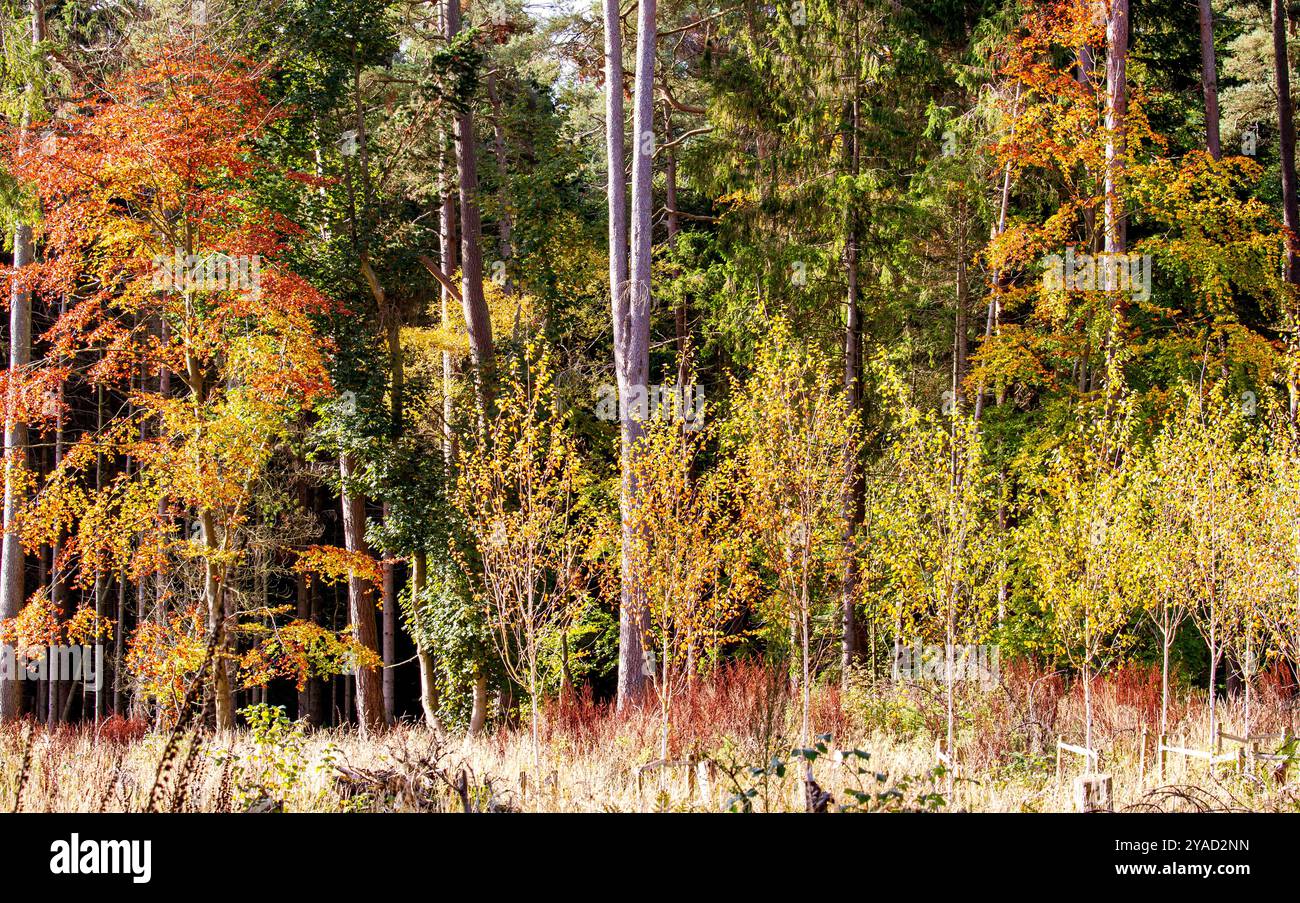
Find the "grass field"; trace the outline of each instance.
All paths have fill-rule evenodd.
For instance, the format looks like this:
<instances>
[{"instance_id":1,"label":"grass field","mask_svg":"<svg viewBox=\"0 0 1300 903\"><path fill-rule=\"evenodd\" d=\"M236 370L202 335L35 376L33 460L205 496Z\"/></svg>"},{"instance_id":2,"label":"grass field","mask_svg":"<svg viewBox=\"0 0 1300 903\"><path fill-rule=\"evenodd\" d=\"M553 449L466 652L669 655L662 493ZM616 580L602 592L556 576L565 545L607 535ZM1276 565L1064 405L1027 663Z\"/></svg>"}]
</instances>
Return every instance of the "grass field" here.
<instances>
[{"instance_id":1,"label":"grass field","mask_svg":"<svg viewBox=\"0 0 1300 903\"><path fill-rule=\"evenodd\" d=\"M740 811L804 811L811 796L826 809L1031 812L1072 811L1074 778L1084 770L1085 758L1066 754L1057 781L1056 742L1082 743L1081 686L1068 686L1060 676L1009 668L996 688L966 687L960 695L957 769L937 768L936 740L945 730L942 686L852 680L848 688L822 687L814 697L815 752L793 755L799 720L797 705L781 676L742 666L700 686L671 712L667 762L663 758L662 714L655 704L619 715L582 697L543 710L536 758L526 715L471 738L460 732L403 723L376 737L362 737L352 728L313 730L267 708L236 734L168 734L122 719L50 731L28 723L0 733L0 805L25 811ZM1101 771L1112 778L1114 809L1300 811L1296 770L1261 761L1216 766L1172 755L1162 780L1155 751L1159 719L1159 680L1133 667L1097 681L1094 687L1094 729ZM1209 750L1205 693L1178 692L1170 710L1170 744ZM1290 704L1285 688L1265 681L1250 699L1250 734L1289 731ZM1219 700L1219 716L1227 731L1246 735L1246 701L1241 695ZM1276 743L1259 745L1260 752L1276 752Z\"/></svg>"}]
</instances>

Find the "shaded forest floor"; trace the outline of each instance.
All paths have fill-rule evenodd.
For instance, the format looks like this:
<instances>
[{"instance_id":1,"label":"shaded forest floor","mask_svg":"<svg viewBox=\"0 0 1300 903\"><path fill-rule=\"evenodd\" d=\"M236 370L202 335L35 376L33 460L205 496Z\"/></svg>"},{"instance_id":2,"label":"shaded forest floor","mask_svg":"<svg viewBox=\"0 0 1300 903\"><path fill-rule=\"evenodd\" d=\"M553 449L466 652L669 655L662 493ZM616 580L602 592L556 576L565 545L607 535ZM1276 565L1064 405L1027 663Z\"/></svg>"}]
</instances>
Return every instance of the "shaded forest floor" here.
<instances>
[{"instance_id":1,"label":"shaded forest floor","mask_svg":"<svg viewBox=\"0 0 1300 903\"><path fill-rule=\"evenodd\" d=\"M0 806L28 811L740 811L803 811L809 802L808 769L828 810L1070 811L1083 759L1067 754L1057 782L1056 740L1083 744L1082 688L1054 675L1011 666L997 687L963 686L959 695L958 770L937 768L936 741L946 730L944 686L852 679L847 690L824 686L814 695L815 755L792 756L800 722L798 701L780 676L743 665L703 683L674 703L666 761L663 752L662 714L657 705L619 715L582 697L549 706L540 717L536 753L527 716L469 739L462 733L401 724L378 738L363 738L350 728L310 730L269 709L235 735L169 736L120 719L54 729L19 724L0 732ZM1112 776L1115 809L1300 811L1300 770L1262 761L1242 769L1171 757L1161 780L1155 750L1161 704L1158 673L1131 667L1098 680L1094 686L1094 745L1101 753L1101 772ZM1292 693L1278 682L1265 678L1246 701L1244 692L1218 702L1218 713L1229 732L1259 734L1290 729ZM1170 708L1171 744L1209 750L1206 693L1181 690Z\"/></svg>"}]
</instances>

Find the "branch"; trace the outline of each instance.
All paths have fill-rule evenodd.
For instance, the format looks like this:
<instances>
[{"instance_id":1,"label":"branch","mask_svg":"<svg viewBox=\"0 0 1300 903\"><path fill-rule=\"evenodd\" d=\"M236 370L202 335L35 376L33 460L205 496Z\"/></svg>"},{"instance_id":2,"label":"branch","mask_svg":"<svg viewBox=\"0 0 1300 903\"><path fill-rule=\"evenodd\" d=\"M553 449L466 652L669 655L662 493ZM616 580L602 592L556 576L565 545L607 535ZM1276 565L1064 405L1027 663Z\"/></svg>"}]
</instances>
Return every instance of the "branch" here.
<instances>
[{"instance_id":1,"label":"branch","mask_svg":"<svg viewBox=\"0 0 1300 903\"><path fill-rule=\"evenodd\" d=\"M665 207L665 212L686 220L707 223L720 223L720 218L711 216L694 214Z\"/></svg>"},{"instance_id":2,"label":"branch","mask_svg":"<svg viewBox=\"0 0 1300 903\"><path fill-rule=\"evenodd\" d=\"M693 29L725 15L731 12L741 9L740 5L729 7L709 16L695 20L679 27L663 31L658 32L657 38L667 37Z\"/></svg>"},{"instance_id":3,"label":"branch","mask_svg":"<svg viewBox=\"0 0 1300 903\"><path fill-rule=\"evenodd\" d=\"M435 278L457 303L462 303L462 297L459 290L452 281L428 255L421 254L417 257L420 262Z\"/></svg>"},{"instance_id":4,"label":"branch","mask_svg":"<svg viewBox=\"0 0 1300 903\"><path fill-rule=\"evenodd\" d=\"M702 107L685 104L677 100L665 80L661 84L661 91L664 101L674 110L685 113L699 115L705 115L707 111Z\"/></svg>"},{"instance_id":5,"label":"branch","mask_svg":"<svg viewBox=\"0 0 1300 903\"><path fill-rule=\"evenodd\" d=\"M671 141L665 143L657 148L655 153L656 157L660 151L669 150L679 145L689 138L698 135L710 133L715 129L711 126L704 126L686 131Z\"/></svg>"}]
</instances>

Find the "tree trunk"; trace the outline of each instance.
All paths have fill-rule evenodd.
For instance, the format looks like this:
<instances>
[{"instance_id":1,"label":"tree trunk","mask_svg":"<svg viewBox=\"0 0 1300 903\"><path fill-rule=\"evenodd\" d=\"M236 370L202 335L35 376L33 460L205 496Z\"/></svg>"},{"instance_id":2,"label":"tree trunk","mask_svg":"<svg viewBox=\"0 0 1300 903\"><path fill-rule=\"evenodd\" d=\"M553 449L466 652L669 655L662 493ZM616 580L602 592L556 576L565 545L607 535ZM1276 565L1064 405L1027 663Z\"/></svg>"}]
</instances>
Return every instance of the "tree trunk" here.
<instances>
[{"instance_id":1,"label":"tree trunk","mask_svg":"<svg viewBox=\"0 0 1300 903\"><path fill-rule=\"evenodd\" d=\"M350 453L344 451L340 456L340 475L343 483L341 497L345 545L348 551L368 554L369 550L365 537L365 497L354 493L349 486L355 472L355 463ZM378 652L375 617L374 586L354 571L349 576L349 614L355 639L365 648ZM355 673L356 707L359 727L363 735L381 731L385 725L381 679L374 669L358 667Z\"/></svg>"},{"instance_id":2,"label":"tree trunk","mask_svg":"<svg viewBox=\"0 0 1300 903\"><path fill-rule=\"evenodd\" d=\"M468 731L468 737L476 737L482 734L486 723L488 702L488 680L486 676L481 674L476 677L473 689L473 700L471 716Z\"/></svg>"},{"instance_id":3,"label":"tree trunk","mask_svg":"<svg viewBox=\"0 0 1300 903\"><path fill-rule=\"evenodd\" d=\"M622 527L619 662L616 708L620 710L643 697L646 682L643 646L648 614L643 591L636 583L630 558L633 542L630 525L639 490L632 475L632 460L643 433L639 400L647 394L651 256L652 170L654 147L653 114L654 61L656 0L645 0L639 5L637 60L634 88L633 155L630 266L624 262L623 243L628 230L623 198L622 81L620 20L617 0L605 0L607 129L609 176L611 285L615 364L620 398L621 517Z\"/></svg>"},{"instance_id":4,"label":"tree trunk","mask_svg":"<svg viewBox=\"0 0 1300 903\"><path fill-rule=\"evenodd\" d=\"M229 637L227 629L228 612L226 611L224 583L219 577L218 566L215 561L221 548L212 512L205 510L198 513L198 520L202 545L208 554L204 563L204 598L207 609L208 630L215 638L217 657L213 662L213 698L215 710L216 727L220 731L234 730L236 725L235 712L235 697L227 652Z\"/></svg>"},{"instance_id":5,"label":"tree trunk","mask_svg":"<svg viewBox=\"0 0 1300 903\"><path fill-rule=\"evenodd\" d=\"M1128 100L1126 72L1129 31L1129 0L1111 0L1111 11L1107 26L1107 56L1106 67L1107 89L1106 124L1108 136L1105 154L1105 253L1120 254L1126 251L1126 225L1120 193L1126 150L1126 135Z\"/></svg>"},{"instance_id":6,"label":"tree trunk","mask_svg":"<svg viewBox=\"0 0 1300 903\"><path fill-rule=\"evenodd\" d=\"M439 705L437 682L436 660L432 649L427 648L426 641L419 635L416 639L420 681L420 697L423 716L427 726L435 729L440 726L437 716ZM427 555L423 552L416 552L412 559L411 583L412 593L412 609L418 612L424 604L422 595L427 583ZM417 616L414 620L418 623L422 623L423 619Z\"/></svg>"},{"instance_id":7,"label":"tree trunk","mask_svg":"<svg viewBox=\"0 0 1300 903\"><path fill-rule=\"evenodd\" d=\"M1300 223L1300 201L1297 194L1295 152L1295 131L1287 46L1287 12L1284 0L1272 0L1272 22L1277 89L1277 104L1280 144L1279 150L1283 195L1284 224L1289 232L1285 279L1292 284L1300 284Z\"/></svg>"},{"instance_id":8,"label":"tree trunk","mask_svg":"<svg viewBox=\"0 0 1300 903\"><path fill-rule=\"evenodd\" d=\"M1202 89L1205 109L1207 150L1215 160L1221 159L1220 121L1213 19L1211 0L1199 0L1199 13L1202 68Z\"/></svg>"},{"instance_id":9,"label":"tree trunk","mask_svg":"<svg viewBox=\"0 0 1300 903\"><path fill-rule=\"evenodd\" d=\"M465 110L457 114L455 121L459 201L462 280L462 306L469 338L471 363L474 370L475 389L481 427L485 427L492 406L493 396L494 347L490 317L484 294L480 212L477 199L478 187L477 162L473 114L467 105ZM445 25L448 39L454 37L460 30L460 0L447 0Z\"/></svg>"},{"instance_id":10,"label":"tree trunk","mask_svg":"<svg viewBox=\"0 0 1300 903\"><path fill-rule=\"evenodd\" d=\"M3 543L0 549L0 619L16 618L25 603L25 558L16 526L17 516L22 503L22 493L14 470L25 467L28 447L27 425L18 419L16 386L31 358L31 293L15 289L11 293L10 306L9 367L11 384L5 418L5 479L3 521ZM21 714L22 684L15 680L2 680L0 684L0 722L16 719ZM30 224L18 223L15 229L13 264L15 273L34 261L33 231ZM34 46L45 39L44 9L41 0L31 0L31 38ZM30 143L31 107L36 89L35 83L27 86L27 108L23 112L19 136L20 153Z\"/></svg>"},{"instance_id":11,"label":"tree trunk","mask_svg":"<svg viewBox=\"0 0 1300 903\"><path fill-rule=\"evenodd\" d=\"M845 571L841 602L841 683L847 689L850 670L859 655L856 606L860 580L857 552L858 538L865 519L865 475L855 452L850 463L851 470L843 505L845 524ZM849 411L864 415L863 359L859 245L860 235L856 209L850 209L846 216L845 262L847 279L844 384ZM857 83L852 103L850 122L852 133L848 140L850 170L856 179L860 168L860 101Z\"/></svg>"},{"instance_id":12,"label":"tree trunk","mask_svg":"<svg viewBox=\"0 0 1300 903\"><path fill-rule=\"evenodd\" d=\"M385 722L392 723L395 716L395 645L397 614L397 577L394 564L389 560L382 563L382 614L381 643L383 667L381 683ZM383 506L383 516L386 520L389 515L387 502Z\"/></svg>"},{"instance_id":13,"label":"tree trunk","mask_svg":"<svg viewBox=\"0 0 1300 903\"><path fill-rule=\"evenodd\" d=\"M449 184L450 162L445 152L442 158L445 183L440 210L440 256L443 272L450 276L458 266L457 243L456 198ZM442 351L443 427L443 447L444 463L450 468L456 457L457 445L452 423L453 419L453 396L454 368L452 352ZM450 307L453 297L448 285L440 285L441 326L445 329L451 329L451 312Z\"/></svg>"}]
</instances>

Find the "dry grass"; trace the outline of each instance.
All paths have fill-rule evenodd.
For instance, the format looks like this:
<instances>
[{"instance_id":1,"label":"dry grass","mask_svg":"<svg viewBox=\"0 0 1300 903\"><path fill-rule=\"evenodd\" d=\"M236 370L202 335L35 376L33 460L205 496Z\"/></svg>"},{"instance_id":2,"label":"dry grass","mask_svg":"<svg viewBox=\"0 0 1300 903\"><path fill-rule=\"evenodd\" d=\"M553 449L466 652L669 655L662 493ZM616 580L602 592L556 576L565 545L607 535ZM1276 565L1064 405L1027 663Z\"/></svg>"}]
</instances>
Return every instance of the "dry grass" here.
<instances>
[{"instance_id":1,"label":"dry grass","mask_svg":"<svg viewBox=\"0 0 1300 903\"><path fill-rule=\"evenodd\" d=\"M799 717L785 680L759 668L739 665L699 685L673 712L668 764L659 763L661 721L656 707L618 715L584 697L551 706L545 713L537 771L528 730L505 727L473 740L406 724L371 740L344 728L309 732L279 724L273 734L183 735L171 755L164 755L168 738L119 719L51 731L24 725L0 731L0 807L30 811L143 811L152 797L160 811L233 811L283 809L294 811L719 811L743 793L757 811L800 811L806 806L803 767L790 761ZM816 696L815 730L832 735L829 750L857 748L871 753L863 775L859 757L819 756L812 766L815 781L840 804L854 803L854 790L867 793L867 809L925 808L928 793L945 797L941 809L985 811L1069 811L1072 781L1083 762L1067 756L1064 781L1055 779L1056 737L1079 743L1082 737L1082 689L1055 675L1004 667L1002 685L990 690L962 688L958 775L935 773L935 739L945 730L942 687L894 684L855 677L847 691L823 687ZM1280 781L1262 765L1253 773L1173 759L1162 782L1153 752L1159 713L1159 677L1140 669L1127 669L1096 683L1094 725L1103 771L1112 775L1116 808L1300 810L1297 768ZM1250 709L1254 733L1291 729L1291 690L1275 679L1258 684ZM1172 737L1198 749L1210 747L1204 691L1179 694L1171 711ZM1220 716L1229 731L1245 733L1244 699L1220 700ZM780 775L772 760L788 762Z\"/></svg>"}]
</instances>

